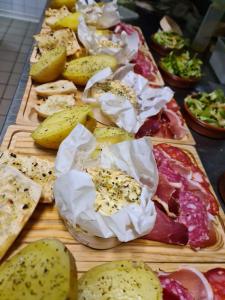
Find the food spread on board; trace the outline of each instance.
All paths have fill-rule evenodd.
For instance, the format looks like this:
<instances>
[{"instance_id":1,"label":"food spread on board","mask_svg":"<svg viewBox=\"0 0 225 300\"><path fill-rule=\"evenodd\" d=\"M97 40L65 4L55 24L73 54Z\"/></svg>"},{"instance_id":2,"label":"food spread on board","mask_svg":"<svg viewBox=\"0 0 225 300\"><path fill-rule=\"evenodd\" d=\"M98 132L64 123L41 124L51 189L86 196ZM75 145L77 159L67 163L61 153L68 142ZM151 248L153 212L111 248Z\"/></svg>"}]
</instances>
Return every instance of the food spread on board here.
<instances>
[{"instance_id":1,"label":"food spread on board","mask_svg":"<svg viewBox=\"0 0 225 300\"><path fill-rule=\"evenodd\" d=\"M206 175L193 149L182 144L190 135L172 90L164 85L161 75L139 28L121 22L116 1L99 4L93 0L69 0L52 0L45 14L45 18L41 32L34 36L36 43L35 54L31 61L30 74L36 99L30 106L39 117L39 125L34 124L31 136L34 142L32 146L45 156L50 153L56 156L55 163L36 155L30 156L25 144L26 154L9 149L0 151L0 260L4 257L36 208L37 215L43 222L37 230L41 232L51 227L51 220L46 226L44 210L39 211L39 207L48 206L37 202L46 202L57 208L60 228L60 217L76 242L68 244L73 254L59 240L49 239L38 240L35 236L30 238L35 241L0 265L0 299L5 300L27 299L116 300L132 299L149 300L225 300L225 271L223 262L221 268L206 267L201 271L192 266L182 266L169 271L145 264L124 259L120 261L108 256L105 264L99 265L101 261L99 254L94 261L78 257L97 253L80 244L97 249L108 249L121 245L119 251L123 252L123 245L133 241L130 252L134 251L136 245L143 242L143 252L147 254L155 247L146 250L150 240L170 251L170 245L179 251L188 248L192 256L213 246L216 254L219 239L220 208ZM209 93L191 94L184 101L195 117L214 126L224 128L224 94L219 90ZM160 61L161 67L169 73L185 79L200 78L202 61L187 51L177 54L172 52ZM166 48L181 49L186 45L185 39L176 33L160 31L153 36L155 41ZM166 139L182 142L176 145L166 142ZM77 274L87 270L78 281ZM149 137L158 137L158 142L151 141ZM74 257L79 261L78 273Z\"/></svg>"},{"instance_id":2,"label":"food spread on board","mask_svg":"<svg viewBox=\"0 0 225 300\"><path fill-rule=\"evenodd\" d=\"M118 260L102 264L96 265L88 270L78 278L78 274L75 260L72 254L60 241L53 239L43 239L32 243L27 246L0 266L0 293L3 300L11 300L22 299L26 300L49 299L60 300L64 299L79 300L104 300L109 299L122 300L127 299L134 300L138 299L145 300L197 300L201 299L208 300L223 300L225 295L224 291L225 277L225 269L220 267L215 268L209 267L201 271L194 267L184 266L169 272L160 268L160 264L156 266L139 261L123 260Z\"/></svg>"}]
</instances>

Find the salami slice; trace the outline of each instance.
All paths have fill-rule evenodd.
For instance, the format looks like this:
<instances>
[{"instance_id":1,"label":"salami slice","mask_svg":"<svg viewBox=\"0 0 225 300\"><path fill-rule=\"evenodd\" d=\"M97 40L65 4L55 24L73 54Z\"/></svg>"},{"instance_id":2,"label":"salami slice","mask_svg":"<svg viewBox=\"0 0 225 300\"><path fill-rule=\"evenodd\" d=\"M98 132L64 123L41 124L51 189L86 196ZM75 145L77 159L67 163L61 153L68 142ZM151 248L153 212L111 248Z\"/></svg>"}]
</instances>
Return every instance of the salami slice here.
<instances>
[{"instance_id":1,"label":"salami slice","mask_svg":"<svg viewBox=\"0 0 225 300\"><path fill-rule=\"evenodd\" d=\"M182 190L179 196L179 214L178 221L183 224L188 228L189 236L189 245L194 248L199 248L204 247L207 242L208 244L209 238L209 220L207 211L205 206L203 202L197 197L190 192Z\"/></svg>"},{"instance_id":2,"label":"salami slice","mask_svg":"<svg viewBox=\"0 0 225 300\"><path fill-rule=\"evenodd\" d=\"M195 300L186 288L182 286L183 285L176 280L167 276L162 275L160 276L159 277L160 281L163 288L163 300Z\"/></svg>"},{"instance_id":3,"label":"salami slice","mask_svg":"<svg viewBox=\"0 0 225 300\"><path fill-rule=\"evenodd\" d=\"M213 290L214 294L214 300L224 300L225 298L225 269L223 268L214 268L216 269L209 270L209 271L205 273L205 275L211 286Z\"/></svg>"}]
</instances>

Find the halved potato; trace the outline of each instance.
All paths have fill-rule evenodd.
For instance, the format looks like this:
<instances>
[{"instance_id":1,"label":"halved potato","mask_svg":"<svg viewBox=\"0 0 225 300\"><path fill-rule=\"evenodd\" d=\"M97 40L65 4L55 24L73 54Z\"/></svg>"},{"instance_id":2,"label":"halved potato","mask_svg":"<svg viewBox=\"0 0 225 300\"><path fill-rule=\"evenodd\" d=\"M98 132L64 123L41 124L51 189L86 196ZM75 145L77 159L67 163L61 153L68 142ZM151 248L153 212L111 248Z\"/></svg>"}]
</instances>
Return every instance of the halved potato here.
<instances>
[{"instance_id":1,"label":"halved potato","mask_svg":"<svg viewBox=\"0 0 225 300\"><path fill-rule=\"evenodd\" d=\"M96 121L92 118L92 114L91 107L87 105L81 106L76 106L72 108L69 108L53 114L54 115L50 116L41 123L32 134L32 137L36 143L44 147L52 149L58 149L60 144L69 134L78 123L85 125L90 131L94 130L96 126Z\"/></svg>"},{"instance_id":2,"label":"halved potato","mask_svg":"<svg viewBox=\"0 0 225 300\"><path fill-rule=\"evenodd\" d=\"M162 288L159 280L152 270L147 265L142 262L122 261L113 261L115 262L106 263L93 268L84 274L78 281L78 300L123 300L127 299L131 300L135 300L139 299L144 300L162 300Z\"/></svg>"},{"instance_id":3,"label":"halved potato","mask_svg":"<svg viewBox=\"0 0 225 300\"><path fill-rule=\"evenodd\" d=\"M67 79L72 81L76 84L81 85L85 85L90 78L96 73L101 70L107 67L109 67L114 70L115 70L118 64L117 61L114 56L109 55L105 54L98 54L100 55L87 56L70 61L66 67L65 71L63 72L63 76Z\"/></svg>"},{"instance_id":4,"label":"halved potato","mask_svg":"<svg viewBox=\"0 0 225 300\"><path fill-rule=\"evenodd\" d=\"M134 139L134 136L131 134L120 128L116 127L98 127L100 128L96 128L93 133L96 138L97 142L102 143L107 143L112 144L119 143L123 141Z\"/></svg>"},{"instance_id":5,"label":"halved potato","mask_svg":"<svg viewBox=\"0 0 225 300\"><path fill-rule=\"evenodd\" d=\"M60 8L63 6L65 6L69 8L70 10L74 10L75 8L75 6L76 0L51 0L50 5L51 8L59 9Z\"/></svg>"},{"instance_id":6,"label":"halved potato","mask_svg":"<svg viewBox=\"0 0 225 300\"><path fill-rule=\"evenodd\" d=\"M3 263L0 267L0 299L3 300L35 300L39 299L46 300L60 300L64 299L77 300L77 274L75 260L68 250L60 241L52 239L44 239L32 243L25 247L20 252Z\"/></svg>"},{"instance_id":7,"label":"halved potato","mask_svg":"<svg viewBox=\"0 0 225 300\"><path fill-rule=\"evenodd\" d=\"M60 19L53 24L51 26L52 29L56 30L64 28L70 28L74 31L76 31L78 27L79 23L79 17L82 15L78 12L74 12L76 13L71 13L71 14Z\"/></svg>"},{"instance_id":8,"label":"halved potato","mask_svg":"<svg viewBox=\"0 0 225 300\"><path fill-rule=\"evenodd\" d=\"M40 83L44 83L56 80L63 71L65 66L66 60L66 48L64 47L58 47L52 50L48 51L47 51L42 55L38 62L31 65L30 71L30 75L33 80Z\"/></svg>"}]
</instances>

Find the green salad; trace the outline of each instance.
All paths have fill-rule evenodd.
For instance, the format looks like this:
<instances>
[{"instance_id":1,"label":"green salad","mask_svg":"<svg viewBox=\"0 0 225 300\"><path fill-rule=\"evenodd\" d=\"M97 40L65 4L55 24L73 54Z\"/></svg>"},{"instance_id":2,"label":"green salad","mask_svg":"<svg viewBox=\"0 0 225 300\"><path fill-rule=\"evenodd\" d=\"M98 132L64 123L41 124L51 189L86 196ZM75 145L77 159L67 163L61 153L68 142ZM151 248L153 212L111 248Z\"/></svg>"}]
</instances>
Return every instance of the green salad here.
<instances>
[{"instance_id":1,"label":"green salad","mask_svg":"<svg viewBox=\"0 0 225 300\"><path fill-rule=\"evenodd\" d=\"M225 96L223 91L219 89L216 90L210 93L203 92L201 93L192 94L185 98L185 102L192 114L200 120L214 126L222 128L225 128Z\"/></svg>"},{"instance_id":2,"label":"green salad","mask_svg":"<svg viewBox=\"0 0 225 300\"><path fill-rule=\"evenodd\" d=\"M176 33L171 31L170 32L162 31L157 31L153 36L153 40L160 45L164 46L164 47L172 49L181 49L188 44L187 40L183 38L183 37Z\"/></svg>"},{"instance_id":3,"label":"green salad","mask_svg":"<svg viewBox=\"0 0 225 300\"><path fill-rule=\"evenodd\" d=\"M180 54L176 54L172 52L167 56L163 58L161 58L160 63L162 67L168 71L168 72L180 77L188 79L189 78L197 78L201 77L201 66L203 63L196 55L192 56L189 52L190 51L186 51Z\"/></svg>"}]
</instances>

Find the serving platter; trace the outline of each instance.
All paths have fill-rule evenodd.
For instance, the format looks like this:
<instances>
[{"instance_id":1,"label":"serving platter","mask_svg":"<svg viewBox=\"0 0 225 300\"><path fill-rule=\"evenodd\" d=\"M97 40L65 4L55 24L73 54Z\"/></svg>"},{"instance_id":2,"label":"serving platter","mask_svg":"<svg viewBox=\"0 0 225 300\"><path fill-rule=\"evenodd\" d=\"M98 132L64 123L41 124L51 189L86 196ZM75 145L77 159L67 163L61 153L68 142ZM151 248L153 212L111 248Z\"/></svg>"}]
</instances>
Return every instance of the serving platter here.
<instances>
[{"instance_id":1,"label":"serving platter","mask_svg":"<svg viewBox=\"0 0 225 300\"><path fill-rule=\"evenodd\" d=\"M52 204L46 204L40 203L33 215L17 240L16 247L43 238L56 238L64 242L74 255L79 263L91 262L96 264L113 260L126 259L140 259L147 262L192 262L225 263L225 228L223 220L225 215L220 207L219 216L215 218L215 225L217 233L217 243L210 247L197 251L192 250L187 246L183 246L169 245L157 242L140 239L127 243L122 244L114 248L106 250L95 250L82 245L70 235L59 216L56 207ZM36 146L30 135L34 127L18 125L13 125L8 128L0 149L4 150L9 149L23 155L33 155L53 160L56 154L55 150L49 150ZM189 152L195 159L202 170L204 168L194 147L187 145L173 144L177 147ZM160 143L153 140L153 144Z\"/></svg>"},{"instance_id":2,"label":"serving platter","mask_svg":"<svg viewBox=\"0 0 225 300\"><path fill-rule=\"evenodd\" d=\"M32 82L31 78L29 77L19 110L16 121L16 124L22 125L26 125L30 126L35 127L40 124L42 120L39 118L34 106L40 102L37 95L35 91L35 86ZM187 134L183 139L179 140L164 138L153 137L152 139L163 142L177 143L180 144L194 145L195 141L185 122L185 127L187 131ZM78 90L78 92L76 96L76 100L78 104L81 103L80 99L81 91ZM100 127L105 126L100 123L97 123L97 127ZM101 116L101 121L105 122L104 121L103 116ZM110 125L107 120L106 120L105 124L109 124Z\"/></svg>"}]
</instances>

